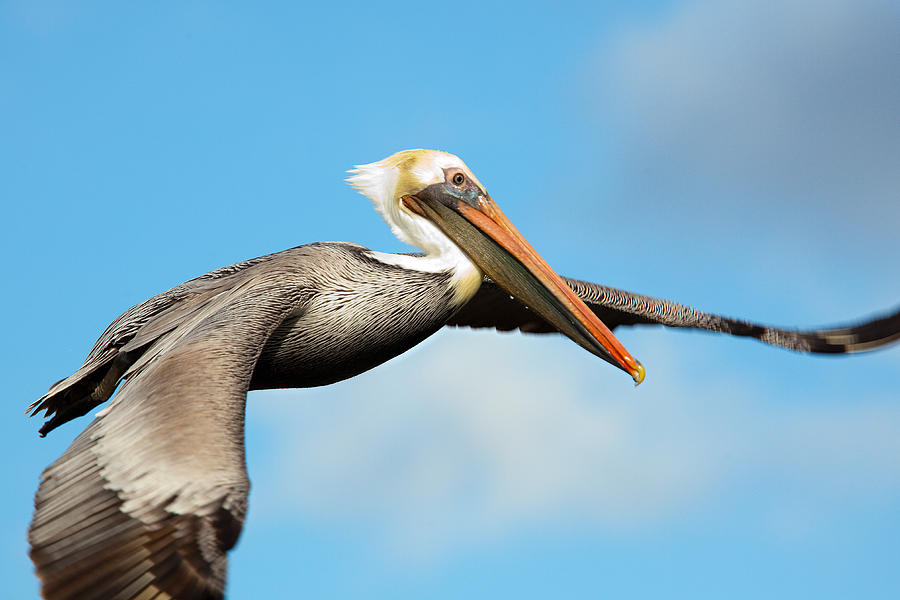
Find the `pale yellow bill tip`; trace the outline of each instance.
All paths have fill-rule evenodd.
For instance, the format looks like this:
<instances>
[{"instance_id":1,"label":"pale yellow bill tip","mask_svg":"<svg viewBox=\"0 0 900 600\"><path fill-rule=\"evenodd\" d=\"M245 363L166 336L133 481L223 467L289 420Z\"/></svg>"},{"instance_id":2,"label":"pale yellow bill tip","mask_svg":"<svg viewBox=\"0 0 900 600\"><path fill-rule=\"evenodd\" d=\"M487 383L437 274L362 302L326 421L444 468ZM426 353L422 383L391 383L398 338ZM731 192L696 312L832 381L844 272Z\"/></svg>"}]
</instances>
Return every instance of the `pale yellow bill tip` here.
<instances>
[{"instance_id":1,"label":"pale yellow bill tip","mask_svg":"<svg viewBox=\"0 0 900 600\"><path fill-rule=\"evenodd\" d=\"M635 368L632 374L634 381L636 386L640 385L643 381L645 377L645 370L643 366L639 361L635 360Z\"/></svg>"}]
</instances>

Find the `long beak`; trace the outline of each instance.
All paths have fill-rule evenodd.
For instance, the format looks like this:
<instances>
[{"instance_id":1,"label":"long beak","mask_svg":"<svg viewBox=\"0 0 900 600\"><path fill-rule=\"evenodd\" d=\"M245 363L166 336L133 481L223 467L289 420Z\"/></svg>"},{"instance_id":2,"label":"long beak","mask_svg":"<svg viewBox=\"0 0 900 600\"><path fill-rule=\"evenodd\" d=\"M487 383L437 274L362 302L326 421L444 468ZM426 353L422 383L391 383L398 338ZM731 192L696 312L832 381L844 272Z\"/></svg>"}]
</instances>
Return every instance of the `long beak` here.
<instances>
[{"instance_id":1,"label":"long beak","mask_svg":"<svg viewBox=\"0 0 900 600\"><path fill-rule=\"evenodd\" d=\"M504 215L490 197L480 196L478 209L460 201L451 208L432 198L405 196L402 201L407 208L431 220L467 254L474 263L499 285L545 319L565 335L587 350L630 374L637 385L643 381L645 372L641 363L634 359L606 326L544 261Z\"/></svg>"}]
</instances>

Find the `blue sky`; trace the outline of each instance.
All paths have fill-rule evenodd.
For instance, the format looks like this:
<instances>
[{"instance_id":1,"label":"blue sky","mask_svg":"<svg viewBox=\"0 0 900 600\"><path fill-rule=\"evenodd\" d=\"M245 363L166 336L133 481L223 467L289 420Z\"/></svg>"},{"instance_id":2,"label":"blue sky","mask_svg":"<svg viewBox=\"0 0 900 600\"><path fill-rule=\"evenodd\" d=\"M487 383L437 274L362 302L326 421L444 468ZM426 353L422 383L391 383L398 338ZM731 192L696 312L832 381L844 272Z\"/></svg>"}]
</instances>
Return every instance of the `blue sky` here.
<instances>
[{"instance_id":1,"label":"blue sky","mask_svg":"<svg viewBox=\"0 0 900 600\"><path fill-rule=\"evenodd\" d=\"M407 147L434 147L460 154L534 246L559 272L770 324L808 326L846 322L896 306L900 171L899 79L900 19L896 3L848 0L753 2L681 2L534 4L271 4L180 2L144 8L116 3L7 2L0 6L0 151L7 285L2 304L7 415L0 422L7 486L0 502L0 574L10 598L37 597L24 537L39 474L87 423L86 417L38 440L38 422L20 416L25 406L77 367L108 322L131 304L216 267L307 242L338 239L392 252L405 250L363 198L343 183L346 169ZM616 332L648 369L641 388L565 339L465 331L444 332L395 361L350 381L323 389L253 393L248 404L248 459L253 487L244 535L230 559L230 597L438 598L481 597L896 597L900 591L900 348L848 358L814 358L711 335L651 329ZM498 374L497 381L451 378L444 369L461 355L478 357Z\"/></svg>"}]
</instances>

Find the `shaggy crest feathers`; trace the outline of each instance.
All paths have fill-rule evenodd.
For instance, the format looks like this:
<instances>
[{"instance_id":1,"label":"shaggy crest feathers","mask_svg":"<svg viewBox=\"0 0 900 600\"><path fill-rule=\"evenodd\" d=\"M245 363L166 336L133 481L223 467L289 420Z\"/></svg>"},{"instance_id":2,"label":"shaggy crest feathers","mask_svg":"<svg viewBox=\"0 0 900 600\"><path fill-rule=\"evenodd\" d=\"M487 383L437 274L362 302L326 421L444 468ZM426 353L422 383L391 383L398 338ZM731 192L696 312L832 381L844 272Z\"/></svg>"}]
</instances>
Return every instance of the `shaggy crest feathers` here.
<instances>
[{"instance_id":1,"label":"shaggy crest feathers","mask_svg":"<svg viewBox=\"0 0 900 600\"><path fill-rule=\"evenodd\" d=\"M443 249L444 242L437 243L435 248L430 247L437 241L431 230L438 230L433 224L410 213L399 201L404 196L414 194L433 184L444 181L444 169L453 167L462 169L480 187L484 188L460 158L454 155L436 150L417 149L401 151L377 162L355 166L347 182L363 195L368 197L399 239L429 252ZM427 225L424 232L418 230ZM449 242L442 233L441 238Z\"/></svg>"}]
</instances>

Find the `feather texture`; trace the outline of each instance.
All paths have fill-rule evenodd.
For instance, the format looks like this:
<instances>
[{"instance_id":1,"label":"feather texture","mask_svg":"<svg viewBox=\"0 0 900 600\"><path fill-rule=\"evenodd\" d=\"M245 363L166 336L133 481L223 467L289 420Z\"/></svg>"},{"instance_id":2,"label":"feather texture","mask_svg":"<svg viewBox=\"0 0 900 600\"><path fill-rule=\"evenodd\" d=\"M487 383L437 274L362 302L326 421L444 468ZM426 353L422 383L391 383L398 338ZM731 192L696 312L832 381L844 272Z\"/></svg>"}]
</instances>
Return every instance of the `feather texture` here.
<instances>
[{"instance_id":1,"label":"feather texture","mask_svg":"<svg viewBox=\"0 0 900 600\"><path fill-rule=\"evenodd\" d=\"M48 413L42 434L106 401L119 385L115 397L57 461L45 470L35 500L35 515L28 535L45 599L219 599L225 595L228 550L237 542L247 507L249 484L244 461L244 408L248 389L326 385L356 375L403 352L446 325L544 333L556 330L487 277L470 301L457 311L451 273L414 268L429 257L411 254L393 262L354 244L323 243L303 246L219 269L168 290L126 311L100 336L80 370L53 387L29 409ZM798 351L839 353L873 349L900 338L900 311L850 327L807 332L773 328L701 312L679 304L568 278L566 282L609 327L649 324L694 328L753 338Z\"/></svg>"},{"instance_id":2,"label":"feather texture","mask_svg":"<svg viewBox=\"0 0 900 600\"><path fill-rule=\"evenodd\" d=\"M249 486L244 459L244 411L247 391L252 388L318 385L349 377L408 349L441 327L453 310L449 273L417 273L373 259L366 249L349 244L328 243L304 246L223 269L183 284L128 310L107 329L77 373L56 386L30 409L53 414L42 432L104 401L122 379L117 395L61 457L45 470L35 500L35 515L28 535L45 599L175 598L188 600L224 597L228 550L237 542L247 505ZM109 385L97 394L99 380Z\"/></svg>"}]
</instances>

